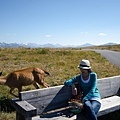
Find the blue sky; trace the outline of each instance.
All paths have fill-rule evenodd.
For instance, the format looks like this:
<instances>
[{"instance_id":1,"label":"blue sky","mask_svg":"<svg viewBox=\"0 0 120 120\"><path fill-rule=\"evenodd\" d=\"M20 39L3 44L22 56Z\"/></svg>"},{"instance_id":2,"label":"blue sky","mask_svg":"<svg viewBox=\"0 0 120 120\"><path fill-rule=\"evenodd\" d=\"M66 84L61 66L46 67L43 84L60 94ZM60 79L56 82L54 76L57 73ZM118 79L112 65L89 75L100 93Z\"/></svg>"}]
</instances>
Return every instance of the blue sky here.
<instances>
[{"instance_id":1,"label":"blue sky","mask_svg":"<svg viewBox=\"0 0 120 120\"><path fill-rule=\"evenodd\" d=\"M17 43L29 43L46 44L46 43L66 45L81 45L86 43L90 43L96 45L104 44L110 42L112 42L120 44L120 0L0 0L0 42L12 43L16 42Z\"/></svg>"}]
</instances>

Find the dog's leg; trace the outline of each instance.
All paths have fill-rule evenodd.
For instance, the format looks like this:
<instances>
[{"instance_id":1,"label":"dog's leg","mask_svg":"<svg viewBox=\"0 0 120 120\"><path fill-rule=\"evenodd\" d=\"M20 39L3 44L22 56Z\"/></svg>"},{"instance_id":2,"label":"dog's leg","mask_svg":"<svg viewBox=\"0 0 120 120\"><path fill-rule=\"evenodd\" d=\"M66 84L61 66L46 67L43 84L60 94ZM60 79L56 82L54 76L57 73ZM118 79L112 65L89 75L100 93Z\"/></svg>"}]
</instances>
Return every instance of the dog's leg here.
<instances>
[{"instance_id":1,"label":"dog's leg","mask_svg":"<svg viewBox=\"0 0 120 120\"><path fill-rule=\"evenodd\" d=\"M34 83L33 84L36 89L39 89L40 88L38 84L36 82Z\"/></svg>"},{"instance_id":2,"label":"dog's leg","mask_svg":"<svg viewBox=\"0 0 120 120\"><path fill-rule=\"evenodd\" d=\"M12 92L15 88L11 88L10 90L10 94L14 96L15 97L19 97Z\"/></svg>"}]
</instances>

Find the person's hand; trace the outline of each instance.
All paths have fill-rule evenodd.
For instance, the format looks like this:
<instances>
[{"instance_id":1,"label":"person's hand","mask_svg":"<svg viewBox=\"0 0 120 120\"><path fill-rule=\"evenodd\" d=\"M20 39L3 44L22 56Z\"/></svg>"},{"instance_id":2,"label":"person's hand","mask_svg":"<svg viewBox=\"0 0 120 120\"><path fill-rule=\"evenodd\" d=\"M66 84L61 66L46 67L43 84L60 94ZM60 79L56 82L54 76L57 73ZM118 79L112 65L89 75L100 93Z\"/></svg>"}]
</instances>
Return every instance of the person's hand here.
<instances>
[{"instance_id":1,"label":"person's hand","mask_svg":"<svg viewBox=\"0 0 120 120\"><path fill-rule=\"evenodd\" d=\"M75 98L76 99L80 101L82 100L81 95L76 95Z\"/></svg>"},{"instance_id":2,"label":"person's hand","mask_svg":"<svg viewBox=\"0 0 120 120\"><path fill-rule=\"evenodd\" d=\"M73 95L77 95L77 89L75 85L73 83L72 88L72 93Z\"/></svg>"}]
</instances>

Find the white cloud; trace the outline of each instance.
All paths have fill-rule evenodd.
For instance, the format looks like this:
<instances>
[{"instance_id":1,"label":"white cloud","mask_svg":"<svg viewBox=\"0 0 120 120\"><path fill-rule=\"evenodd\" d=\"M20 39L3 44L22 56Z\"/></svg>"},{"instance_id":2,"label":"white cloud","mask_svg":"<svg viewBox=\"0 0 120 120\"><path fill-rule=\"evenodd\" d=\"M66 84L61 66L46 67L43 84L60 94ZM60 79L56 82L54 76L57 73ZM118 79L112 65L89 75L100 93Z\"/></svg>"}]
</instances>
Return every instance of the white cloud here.
<instances>
[{"instance_id":1,"label":"white cloud","mask_svg":"<svg viewBox=\"0 0 120 120\"><path fill-rule=\"evenodd\" d=\"M108 34L103 33L99 33L100 36L106 36Z\"/></svg>"},{"instance_id":2,"label":"white cloud","mask_svg":"<svg viewBox=\"0 0 120 120\"><path fill-rule=\"evenodd\" d=\"M52 35L48 34L46 35L44 35L48 38L52 37Z\"/></svg>"}]
</instances>

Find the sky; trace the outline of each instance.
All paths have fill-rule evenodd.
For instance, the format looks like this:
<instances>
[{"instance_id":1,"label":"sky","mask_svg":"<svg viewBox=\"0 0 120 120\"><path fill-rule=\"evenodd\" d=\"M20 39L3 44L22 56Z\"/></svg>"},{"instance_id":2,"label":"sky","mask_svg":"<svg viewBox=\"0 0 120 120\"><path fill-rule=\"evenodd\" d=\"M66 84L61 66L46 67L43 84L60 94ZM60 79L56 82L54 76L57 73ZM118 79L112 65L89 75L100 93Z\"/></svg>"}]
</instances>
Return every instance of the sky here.
<instances>
[{"instance_id":1,"label":"sky","mask_svg":"<svg viewBox=\"0 0 120 120\"><path fill-rule=\"evenodd\" d=\"M0 42L13 43L32 43L41 44L41 45L49 43L53 44L70 45L81 45L87 43L98 45L104 44L110 42L120 44L120 0L0 0Z\"/></svg>"}]
</instances>

